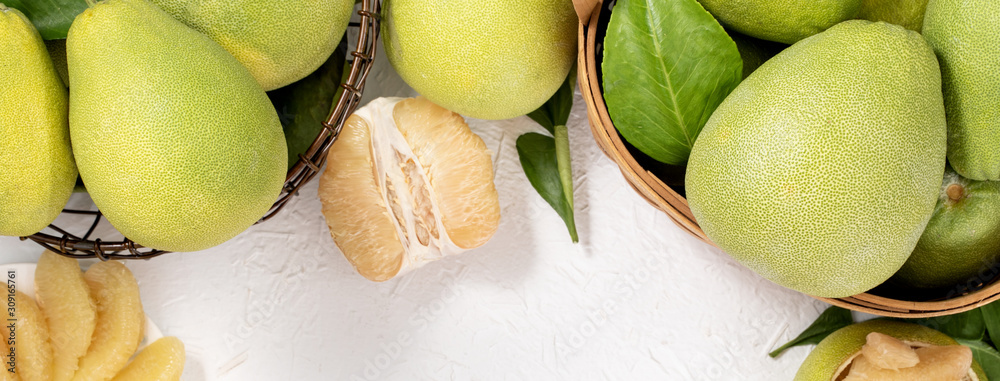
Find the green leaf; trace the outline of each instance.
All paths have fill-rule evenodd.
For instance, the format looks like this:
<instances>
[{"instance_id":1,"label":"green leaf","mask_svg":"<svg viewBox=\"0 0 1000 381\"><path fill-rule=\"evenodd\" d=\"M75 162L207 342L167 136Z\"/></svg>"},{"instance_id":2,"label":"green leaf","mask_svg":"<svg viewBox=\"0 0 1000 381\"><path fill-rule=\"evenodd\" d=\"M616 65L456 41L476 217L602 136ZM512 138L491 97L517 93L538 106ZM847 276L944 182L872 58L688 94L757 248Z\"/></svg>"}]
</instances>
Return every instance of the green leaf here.
<instances>
[{"instance_id":1,"label":"green leaf","mask_svg":"<svg viewBox=\"0 0 1000 381\"><path fill-rule=\"evenodd\" d=\"M344 39L324 64L314 72L305 78L287 86L267 93L278 113L285 135L288 152L288 165L290 169L299 159L298 155L307 151L321 130L323 122L327 119L339 91L344 71L349 68L345 63L347 44Z\"/></svg>"},{"instance_id":2,"label":"green leaf","mask_svg":"<svg viewBox=\"0 0 1000 381\"><path fill-rule=\"evenodd\" d=\"M985 325L990 339L994 346L1000 345L1000 303L995 302L986 305L979 308L983 316Z\"/></svg>"},{"instance_id":3,"label":"green leaf","mask_svg":"<svg viewBox=\"0 0 1000 381\"><path fill-rule=\"evenodd\" d=\"M983 369L985 374L989 380L1000 380L1000 353L996 349L981 341L974 340L956 339L960 344L968 346L972 351L974 359L978 362Z\"/></svg>"},{"instance_id":4,"label":"green leaf","mask_svg":"<svg viewBox=\"0 0 1000 381\"><path fill-rule=\"evenodd\" d=\"M558 165L555 138L536 133L527 133L517 138L516 146L522 167L529 181L538 193L560 216L566 225L573 242L578 242L578 238L575 223L572 203L568 201L564 191Z\"/></svg>"},{"instance_id":5,"label":"green leaf","mask_svg":"<svg viewBox=\"0 0 1000 381\"><path fill-rule=\"evenodd\" d=\"M70 26L77 15L85 10L88 6L85 0L2 0L8 7L19 9L35 25L43 39L49 40L56 39L65 39Z\"/></svg>"},{"instance_id":6,"label":"green leaf","mask_svg":"<svg viewBox=\"0 0 1000 381\"><path fill-rule=\"evenodd\" d=\"M551 98L544 104L534 111L527 115L551 133L554 134L554 127L558 125L566 125L572 107L573 99L573 83L576 77L571 73Z\"/></svg>"},{"instance_id":7,"label":"green leaf","mask_svg":"<svg viewBox=\"0 0 1000 381\"><path fill-rule=\"evenodd\" d=\"M826 310L807 328L798 336L794 339L778 348L768 355L773 358L778 356L785 350L792 347L811 344L817 344L830 334L842 328L854 323L852 315L849 310L841 308L835 306L831 306Z\"/></svg>"},{"instance_id":8,"label":"green leaf","mask_svg":"<svg viewBox=\"0 0 1000 381\"><path fill-rule=\"evenodd\" d=\"M614 7L604 44L603 79L607 107L615 126L630 144L656 160L677 166L686 162L696 138L712 113L742 79L742 61L736 45L719 24L696 0L620 0Z\"/></svg>"},{"instance_id":9,"label":"green leaf","mask_svg":"<svg viewBox=\"0 0 1000 381\"><path fill-rule=\"evenodd\" d=\"M986 325L982 313L980 309L974 309L969 311L952 315L928 318L916 319L911 320L911 322L923 325L941 332L955 339L980 340L985 338Z\"/></svg>"}]
</instances>

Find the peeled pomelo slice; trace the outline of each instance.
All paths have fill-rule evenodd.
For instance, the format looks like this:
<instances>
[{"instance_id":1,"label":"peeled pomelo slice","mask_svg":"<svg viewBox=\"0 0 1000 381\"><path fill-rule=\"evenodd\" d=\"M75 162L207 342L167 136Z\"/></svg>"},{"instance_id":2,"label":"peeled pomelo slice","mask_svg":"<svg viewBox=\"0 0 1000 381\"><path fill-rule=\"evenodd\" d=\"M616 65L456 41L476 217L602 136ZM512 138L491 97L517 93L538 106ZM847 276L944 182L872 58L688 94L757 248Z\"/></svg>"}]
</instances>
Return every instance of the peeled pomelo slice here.
<instances>
[{"instance_id":1,"label":"peeled pomelo slice","mask_svg":"<svg viewBox=\"0 0 1000 381\"><path fill-rule=\"evenodd\" d=\"M867 342L862 348L861 353L869 362L878 367L884 369L893 369L906 368L914 366L921 360L913 348L905 343L891 336L877 332L870 332L866 338Z\"/></svg>"},{"instance_id":2,"label":"peeled pomelo slice","mask_svg":"<svg viewBox=\"0 0 1000 381\"><path fill-rule=\"evenodd\" d=\"M38 261L34 279L37 302L46 319L54 358L52 380L57 381L71 380L78 367L79 359L87 352L96 325L96 306L90 295L89 289L77 260L46 251Z\"/></svg>"},{"instance_id":3,"label":"peeled pomelo slice","mask_svg":"<svg viewBox=\"0 0 1000 381\"><path fill-rule=\"evenodd\" d=\"M109 380L123 368L130 357L135 353L143 335L144 316L140 299L138 286L132 274L123 264L113 261L94 263L83 276L97 305L97 320L91 344L86 354L79 360L79 368L73 379L75 381Z\"/></svg>"},{"instance_id":4,"label":"peeled pomelo slice","mask_svg":"<svg viewBox=\"0 0 1000 381\"><path fill-rule=\"evenodd\" d=\"M18 374L14 372L15 370L10 369L7 363L10 359L8 356L9 352L8 341L10 333L10 329L6 326L0 331L2 333L2 340L0 340L0 351L2 351L2 361L4 364L3 368L0 372L0 381L20 381Z\"/></svg>"},{"instance_id":5,"label":"peeled pomelo slice","mask_svg":"<svg viewBox=\"0 0 1000 381\"><path fill-rule=\"evenodd\" d=\"M180 380L185 360L184 344L177 337L162 337L145 348L123 369L114 377L112 381L175 381Z\"/></svg>"},{"instance_id":6,"label":"peeled pomelo slice","mask_svg":"<svg viewBox=\"0 0 1000 381\"><path fill-rule=\"evenodd\" d=\"M884 381L901 380L937 380L981 381L987 379L981 366L971 358L971 349L960 345L953 339L938 331L916 324L879 319L850 325L832 333L819 343L804 361L793 381L832 381L880 380ZM895 370L881 368L871 361L863 348L868 342L867 338L874 331L901 341L907 349L893 345L876 344L880 349L870 348L867 352L886 352L872 356L878 361L887 361L898 365L905 356L899 353L912 349L918 356L917 364ZM967 353L969 362L962 360ZM952 375L961 375L957 378L947 378Z\"/></svg>"},{"instance_id":7,"label":"peeled pomelo slice","mask_svg":"<svg viewBox=\"0 0 1000 381\"><path fill-rule=\"evenodd\" d=\"M348 119L330 152L326 168L319 182L319 196L323 205L322 210L336 244L361 275L373 281L384 281L434 260L480 246L490 239L498 227L500 215L499 200L494 184L490 153L481 139L471 131L462 117L421 98L379 98L360 109Z\"/></svg>"},{"instance_id":8,"label":"peeled pomelo slice","mask_svg":"<svg viewBox=\"0 0 1000 381\"><path fill-rule=\"evenodd\" d=\"M23 381L51 381L53 356L49 338L48 329L45 323L44 316L36 304L35 300L19 291L15 291L15 298L13 307L15 330L14 342L11 346L15 355L15 371Z\"/></svg>"}]
</instances>

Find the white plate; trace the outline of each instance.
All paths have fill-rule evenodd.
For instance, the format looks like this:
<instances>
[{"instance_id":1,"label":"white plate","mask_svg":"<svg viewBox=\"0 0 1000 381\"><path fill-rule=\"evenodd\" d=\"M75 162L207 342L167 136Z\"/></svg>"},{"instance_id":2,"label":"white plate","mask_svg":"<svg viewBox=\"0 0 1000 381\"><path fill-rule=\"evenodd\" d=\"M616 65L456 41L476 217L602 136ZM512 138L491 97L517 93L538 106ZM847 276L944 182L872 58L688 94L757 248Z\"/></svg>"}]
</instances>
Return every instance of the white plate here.
<instances>
[{"instance_id":1,"label":"white plate","mask_svg":"<svg viewBox=\"0 0 1000 381\"><path fill-rule=\"evenodd\" d=\"M9 281L13 280L17 291L19 291L34 298L35 294L34 275L36 267L36 263L16 263L12 264L4 264L0 265L0 274L3 278L4 288L5 295L9 286ZM145 317L144 337L138 349L141 350L147 345L164 336L157 326L147 317ZM90 265L83 264L86 268ZM12 273L14 278L10 279Z\"/></svg>"}]
</instances>

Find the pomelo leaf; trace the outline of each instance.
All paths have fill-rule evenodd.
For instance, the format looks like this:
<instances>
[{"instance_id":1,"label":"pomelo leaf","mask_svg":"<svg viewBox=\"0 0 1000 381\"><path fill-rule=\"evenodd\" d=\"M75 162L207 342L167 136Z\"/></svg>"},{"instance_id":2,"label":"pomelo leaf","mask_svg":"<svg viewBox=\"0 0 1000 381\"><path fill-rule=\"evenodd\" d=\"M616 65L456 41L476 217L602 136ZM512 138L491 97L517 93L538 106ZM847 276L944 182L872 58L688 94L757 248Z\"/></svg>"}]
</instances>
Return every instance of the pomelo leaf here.
<instances>
[{"instance_id":1,"label":"pomelo leaf","mask_svg":"<svg viewBox=\"0 0 1000 381\"><path fill-rule=\"evenodd\" d=\"M288 163L289 169L299 160L298 155L306 152L319 133L342 89L340 85L345 70L351 70L345 63L347 44L345 37L324 64L308 76L287 86L268 92L269 97L277 112L284 131L288 150Z\"/></svg>"},{"instance_id":2,"label":"pomelo leaf","mask_svg":"<svg viewBox=\"0 0 1000 381\"><path fill-rule=\"evenodd\" d=\"M517 138L516 145L520 162L528 180L538 193L560 216L566 225L573 242L578 242L578 237L576 229L572 202L566 198L557 159L556 141L554 138L537 133L526 133Z\"/></svg>"},{"instance_id":3,"label":"pomelo leaf","mask_svg":"<svg viewBox=\"0 0 1000 381\"><path fill-rule=\"evenodd\" d=\"M799 335L794 339L771 352L769 356L773 358L778 356L785 350L792 347L811 344L817 344L830 334L842 328L854 323L853 316L849 310L834 306L831 306L826 310L808 327Z\"/></svg>"},{"instance_id":4,"label":"pomelo leaf","mask_svg":"<svg viewBox=\"0 0 1000 381\"><path fill-rule=\"evenodd\" d=\"M566 125L573 103L573 97L574 91L573 87L575 76L572 69L565 82L559 87L554 95L544 104L533 112L526 115L550 132L554 134L554 127L558 125Z\"/></svg>"},{"instance_id":5,"label":"pomelo leaf","mask_svg":"<svg viewBox=\"0 0 1000 381\"><path fill-rule=\"evenodd\" d=\"M975 361L978 362L983 369L985 374L989 380L1000 380L1000 351L981 341L971 340L955 339L961 344L969 347L972 351Z\"/></svg>"},{"instance_id":6,"label":"pomelo leaf","mask_svg":"<svg viewBox=\"0 0 1000 381\"><path fill-rule=\"evenodd\" d=\"M980 340L985 339L986 326L981 309L974 309L969 311L958 314L913 320L912 322L937 330L955 339Z\"/></svg>"},{"instance_id":7,"label":"pomelo leaf","mask_svg":"<svg viewBox=\"0 0 1000 381\"><path fill-rule=\"evenodd\" d=\"M65 39L70 26L77 15L87 9L87 2L83 0L4 0L3 3L10 7L20 10L34 25L44 40L61 39Z\"/></svg>"},{"instance_id":8,"label":"pomelo leaf","mask_svg":"<svg viewBox=\"0 0 1000 381\"><path fill-rule=\"evenodd\" d=\"M684 164L699 133L715 109L742 80L742 60L736 45L719 23L695 0L620 0L614 7L604 43L603 80L605 97L609 113L617 129L630 144L656 160L673 165Z\"/></svg>"},{"instance_id":9,"label":"pomelo leaf","mask_svg":"<svg viewBox=\"0 0 1000 381\"><path fill-rule=\"evenodd\" d=\"M1000 345L1000 303L991 303L984 306L980 307L984 320L988 334L988 335L994 346Z\"/></svg>"}]
</instances>

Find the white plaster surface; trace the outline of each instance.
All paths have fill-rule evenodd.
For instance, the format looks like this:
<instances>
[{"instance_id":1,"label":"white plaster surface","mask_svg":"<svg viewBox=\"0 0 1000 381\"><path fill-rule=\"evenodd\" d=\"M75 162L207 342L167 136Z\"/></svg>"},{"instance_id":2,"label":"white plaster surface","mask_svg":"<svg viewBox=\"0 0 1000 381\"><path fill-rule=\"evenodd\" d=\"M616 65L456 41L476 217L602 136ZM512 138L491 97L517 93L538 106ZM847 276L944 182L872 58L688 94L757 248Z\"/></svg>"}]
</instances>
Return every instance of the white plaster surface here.
<instances>
[{"instance_id":1,"label":"white plaster surface","mask_svg":"<svg viewBox=\"0 0 1000 381\"><path fill-rule=\"evenodd\" d=\"M759 278L718 250L691 237L637 195L625 181L615 164L601 153L590 133L582 98L577 94L569 127L574 172L577 223L581 242L572 243L559 216L534 192L521 169L513 143L520 133L543 130L526 116L504 121L469 120L470 125L496 153L496 181L502 206L502 222L494 238L483 247L430 264L404 276L380 284L360 277L336 248L321 215L316 182L309 183L278 216L217 247L200 252L169 254L152 260L127 262L139 281L146 312L164 334L180 337L188 349L184 380L791 380L810 347L796 348L773 360L766 353L805 329L827 305ZM367 85L365 98L412 95L381 55ZM0 263L34 262L42 250L37 244L0 236ZM90 200L78 194L69 206L87 208ZM62 226L83 225L61 216ZM111 239L107 223L98 229Z\"/></svg>"}]
</instances>

